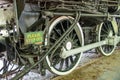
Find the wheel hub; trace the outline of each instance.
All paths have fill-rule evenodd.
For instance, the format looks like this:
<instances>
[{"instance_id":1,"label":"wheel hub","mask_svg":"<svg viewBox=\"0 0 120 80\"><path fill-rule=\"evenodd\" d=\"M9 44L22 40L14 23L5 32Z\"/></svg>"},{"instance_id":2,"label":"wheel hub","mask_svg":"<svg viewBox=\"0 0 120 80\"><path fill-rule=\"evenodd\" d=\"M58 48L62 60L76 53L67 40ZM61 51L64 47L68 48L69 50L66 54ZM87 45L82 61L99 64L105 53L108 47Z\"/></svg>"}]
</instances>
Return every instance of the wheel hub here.
<instances>
[{"instance_id":1,"label":"wheel hub","mask_svg":"<svg viewBox=\"0 0 120 80\"><path fill-rule=\"evenodd\" d=\"M113 33L110 29L110 33L109 31L108 37L112 37L113 35Z\"/></svg>"},{"instance_id":2,"label":"wheel hub","mask_svg":"<svg viewBox=\"0 0 120 80\"><path fill-rule=\"evenodd\" d=\"M67 50L71 50L72 48L72 42L68 41L66 44L66 46L65 46Z\"/></svg>"}]
</instances>

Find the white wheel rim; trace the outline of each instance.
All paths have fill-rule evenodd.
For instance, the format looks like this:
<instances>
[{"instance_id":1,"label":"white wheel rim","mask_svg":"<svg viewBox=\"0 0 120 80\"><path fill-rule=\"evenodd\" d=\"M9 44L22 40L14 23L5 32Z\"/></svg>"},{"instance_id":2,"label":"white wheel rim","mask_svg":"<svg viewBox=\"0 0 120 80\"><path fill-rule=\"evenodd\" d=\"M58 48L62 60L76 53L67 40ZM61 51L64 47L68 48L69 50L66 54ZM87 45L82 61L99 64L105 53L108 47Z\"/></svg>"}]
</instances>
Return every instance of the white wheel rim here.
<instances>
[{"instance_id":1,"label":"white wheel rim","mask_svg":"<svg viewBox=\"0 0 120 80\"><path fill-rule=\"evenodd\" d=\"M105 52L102 47L101 45L99 48L99 49L103 55L108 56L109 56L114 52L116 45L114 45L114 47L110 53L105 53ZM98 41L102 41L100 39L102 26L103 26L103 23L101 23L99 27L98 37ZM107 36L110 36L111 38L111 33Z\"/></svg>"},{"instance_id":2,"label":"white wheel rim","mask_svg":"<svg viewBox=\"0 0 120 80\"><path fill-rule=\"evenodd\" d=\"M47 57L46 55L46 60L50 69L51 69L51 71L58 75L64 75L68 74L74 70L76 68L79 63L81 59L82 54L81 52L80 57L75 66L74 67L73 66L71 70L70 68L70 70L65 72L61 72L57 70L53 67L51 65L49 61L48 55ZM58 18L54 21L53 22L50 26L48 34L50 34L52 30L56 23L60 21L60 20L67 19L75 19L69 16L68 17L66 16L62 16ZM81 27L78 22L77 25L81 34L81 43L82 41L81 46L85 45L84 44L84 41L83 32Z\"/></svg>"}]
</instances>

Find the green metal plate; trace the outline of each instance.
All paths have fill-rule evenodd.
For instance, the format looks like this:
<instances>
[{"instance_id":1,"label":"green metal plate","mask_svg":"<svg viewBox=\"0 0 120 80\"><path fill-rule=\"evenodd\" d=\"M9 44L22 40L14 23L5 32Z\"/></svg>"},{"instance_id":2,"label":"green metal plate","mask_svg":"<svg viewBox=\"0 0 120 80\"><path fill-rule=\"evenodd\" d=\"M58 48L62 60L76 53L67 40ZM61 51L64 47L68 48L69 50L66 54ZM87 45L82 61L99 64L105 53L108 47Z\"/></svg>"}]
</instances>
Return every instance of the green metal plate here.
<instances>
[{"instance_id":1,"label":"green metal plate","mask_svg":"<svg viewBox=\"0 0 120 80\"><path fill-rule=\"evenodd\" d=\"M24 34L24 37L25 45L30 44L42 44L43 40L43 32L41 31L37 32L29 32Z\"/></svg>"}]
</instances>

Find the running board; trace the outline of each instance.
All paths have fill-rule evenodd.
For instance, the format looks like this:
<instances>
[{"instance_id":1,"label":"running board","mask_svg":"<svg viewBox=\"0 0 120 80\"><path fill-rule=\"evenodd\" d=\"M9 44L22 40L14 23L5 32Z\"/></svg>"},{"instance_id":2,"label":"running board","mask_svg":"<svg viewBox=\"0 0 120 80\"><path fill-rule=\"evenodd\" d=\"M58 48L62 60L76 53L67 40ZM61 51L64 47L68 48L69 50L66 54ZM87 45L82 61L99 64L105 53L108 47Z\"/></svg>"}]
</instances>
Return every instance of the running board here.
<instances>
[{"instance_id":1,"label":"running board","mask_svg":"<svg viewBox=\"0 0 120 80\"><path fill-rule=\"evenodd\" d=\"M81 47L69 50L69 51L64 50L63 53L62 52L60 56L65 59L66 58L72 55L78 54L79 53L84 52L91 49L98 47L103 45L108 44L108 39L105 40L91 44Z\"/></svg>"}]
</instances>

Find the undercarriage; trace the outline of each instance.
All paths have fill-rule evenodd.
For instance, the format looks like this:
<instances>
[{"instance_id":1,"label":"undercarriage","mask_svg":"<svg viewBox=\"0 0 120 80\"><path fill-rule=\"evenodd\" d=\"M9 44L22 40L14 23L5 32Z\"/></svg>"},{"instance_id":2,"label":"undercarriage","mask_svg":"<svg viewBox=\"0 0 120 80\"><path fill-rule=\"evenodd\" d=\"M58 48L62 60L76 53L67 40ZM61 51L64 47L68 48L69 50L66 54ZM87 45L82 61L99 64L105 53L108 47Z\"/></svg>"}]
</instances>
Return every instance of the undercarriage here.
<instances>
[{"instance_id":1,"label":"undercarriage","mask_svg":"<svg viewBox=\"0 0 120 80\"><path fill-rule=\"evenodd\" d=\"M77 66L81 59L83 52L93 49L95 49L102 53L102 54L106 56L110 56L114 51L117 45L120 41L120 26L119 28L120 15L119 10L120 12L120 1L118 0L24 0L13 0L15 1L9 0L7 1L5 0L1 1L0 2L0 16L1 14L0 23L0 36L1 52L6 51L6 53L4 54L0 54L1 57L5 57L4 65L2 69L0 69L0 72L3 71L3 73L0 77L4 77L9 74L13 74L10 72L18 72L18 73L13 79L13 80L17 80L22 77L31 70L34 69L39 70L37 71L43 75L44 75L47 69L51 71L53 73L59 75L65 75L71 73ZM15 69L13 70L9 70L6 68L10 65L7 63L13 63L19 66Z\"/></svg>"}]
</instances>

